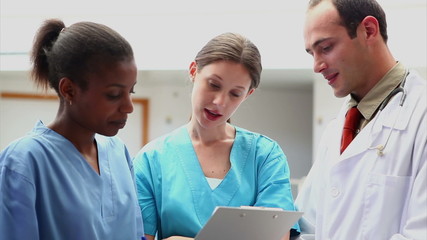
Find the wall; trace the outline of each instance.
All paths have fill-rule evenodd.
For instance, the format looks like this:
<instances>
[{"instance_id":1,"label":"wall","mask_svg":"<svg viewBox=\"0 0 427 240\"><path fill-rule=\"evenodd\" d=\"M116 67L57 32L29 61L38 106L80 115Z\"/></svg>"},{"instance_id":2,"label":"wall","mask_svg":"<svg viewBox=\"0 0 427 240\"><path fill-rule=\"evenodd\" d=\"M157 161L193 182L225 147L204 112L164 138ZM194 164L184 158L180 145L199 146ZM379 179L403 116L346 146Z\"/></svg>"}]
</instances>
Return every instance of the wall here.
<instances>
[{"instance_id":1,"label":"wall","mask_svg":"<svg viewBox=\"0 0 427 240\"><path fill-rule=\"evenodd\" d=\"M265 86L261 83L260 87L243 103L231 119L232 123L238 126L266 135L279 143L287 156L293 178L299 178L306 175L311 165L312 157L312 128L313 90L312 86L305 87L291 86L284 86L280 87L270 86ZM151 139L166 133L188 122L191 112L190 93L191 95L191 86L184 75L179 75L172 85L170 82L146 83L147 80L138 85L135 96L146 97L150 99L150 130L149 135Z\"/></svg>"},{"instance_id":2,"label":"wall","mask_svg":"<svg viewBox=\"0 0 427 240\"><path fill-rule=\"evenodd\" d=\"M287 156L292 178L299 178L306 175L311 165L312 153L312 126L311 128L313 106L312 101L313 92L311 87L303 89L295 89L287 87L279 88L264 88L260 87L247 101L243 103L232 119L232 122L242 127L264 134L278 142Z\"/></svg>"},{"instance_id":3,"label":"wall","mask_svg":"<svg viewBox=\"0 0 427 240\"><path fill-rule=\"evenodd\" d=\"M268 86L264 88L261 82L260 88L243 103L232 118L232 123L244 128L264 134L275 140L280 144L288 158L292 176L298 178L306 175L310 166L312 157L312 98L312 88L278 87ZM146 78L155 78L141 72L139 81L135 88L135 97L150 99L149 139L153 139L174 129L188 122L191 113L190 96L191 86L187 80L185 74L178 74L175 80L171 81L151 80ZM35 121L32 116L36 116L43 111L48 111L48 115L54 117L57 109L57 103L52 103L51 109L41 109L34 105L32 113L22 111L23 107L17 102L13 109L9 108L7 113L0 111L0 114L11 114L21 121L5 122L0 120L0 127L15 128L15 136L5 136L0 132L0 150L10 142L3 139L14 139L21 136L33 126ZM32 93L40 93L29 80L25 72L0 72L0 91ZM131 132L139 126L132 126L137 123L130 122L125 126L126 131ZM0 98L0 110L5 108ZM137 150L133 150L130 154L135 154Z\"/></svg>"}]
</instances>

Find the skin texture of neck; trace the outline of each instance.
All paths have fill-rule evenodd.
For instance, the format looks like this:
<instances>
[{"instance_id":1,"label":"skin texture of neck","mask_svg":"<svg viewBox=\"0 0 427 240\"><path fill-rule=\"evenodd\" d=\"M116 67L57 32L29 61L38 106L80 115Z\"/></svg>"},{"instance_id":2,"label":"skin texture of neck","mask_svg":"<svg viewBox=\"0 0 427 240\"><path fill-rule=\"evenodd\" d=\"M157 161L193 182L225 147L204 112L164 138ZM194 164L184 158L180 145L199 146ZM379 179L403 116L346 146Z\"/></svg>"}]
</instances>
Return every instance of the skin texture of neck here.
<instances>
[{"instance_id":1,"label":"skin texture of neck","mask_svg":"<svg viewBox=\"0 0 427 240\"><path fill-rule=\"evenodd\" d=\"M98 155L97 147L95 139L95 133L87 131L82 131L76 130L77 128L72 127L72 124L68 123L69 119L61 117L59 114L56 119L52 123L48 125L48 129L49 128L61 135L70 141L82 155L92 168L99 174Z\"/></svg>"},{"instance_id":2,"label":"skin texture of neck","mask_svg":"<svg viewBox=\"0 0 427 240\"><path fill-rule=\"evenodd\" d=\"M216 127L207 129L202 127L193 119L188 123L188 130L191 138L193 142L197 142L206 145L212 144L216 142L220 142L225 141L234 140L235 135L235 131L234 127L227 123L222 124Z\"/></svg>"},{"instance_id":3,"label":"skin texture of neck","mask_svg":"<svg viewBox=\"0 0 427 240\"><path fill-rule=\"evenodd\" d=\"M396 61L389 50L387 45L381 40L383 39L378 39L378 42L369 47L368 51L371 58L370 62L366 66L366 74L367 72L366 79L367 77L366 83L365 91L354 94L356 96L356 100L360 101L387 73L391 69L396 65Z\"/></svg>"}]
</instances>

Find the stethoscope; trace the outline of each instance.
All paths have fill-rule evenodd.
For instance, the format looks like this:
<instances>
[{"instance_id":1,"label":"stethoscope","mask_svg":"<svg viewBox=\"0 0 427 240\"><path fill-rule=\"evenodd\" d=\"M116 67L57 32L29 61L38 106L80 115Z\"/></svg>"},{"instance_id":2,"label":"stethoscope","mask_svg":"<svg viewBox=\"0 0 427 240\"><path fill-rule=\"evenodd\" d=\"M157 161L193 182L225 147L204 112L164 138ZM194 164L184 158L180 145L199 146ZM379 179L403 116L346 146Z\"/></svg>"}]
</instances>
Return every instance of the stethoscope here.
<instances>
[{"instance_id":1,"label":"stethoscope","mask_svg":"<svg viewBox=\"0 0 427 240\"><path fill-rule=\"evenodd\" d=\"M399 111L396 117L390 130L387 138L385 143L384 144L380 144L376 146L372 146L367 149L376 149L377 151L378 156L383 156L384 154L384 150L387 145L391 135L395 127L396 122L399 117L404 103L406 99L407 94L405 89L404 88L406 81L408 74L409 76L409 71L406 69L402 80L399 86L392 91L384 100L381 104L379 108L379 110L377 114L378 115L379 115L386 106L391 99L397 94L401 92L403 94L402 95L399 102ZM377 115L376 119L378 118L378 116Z\"/></svg>"}]
</instances>

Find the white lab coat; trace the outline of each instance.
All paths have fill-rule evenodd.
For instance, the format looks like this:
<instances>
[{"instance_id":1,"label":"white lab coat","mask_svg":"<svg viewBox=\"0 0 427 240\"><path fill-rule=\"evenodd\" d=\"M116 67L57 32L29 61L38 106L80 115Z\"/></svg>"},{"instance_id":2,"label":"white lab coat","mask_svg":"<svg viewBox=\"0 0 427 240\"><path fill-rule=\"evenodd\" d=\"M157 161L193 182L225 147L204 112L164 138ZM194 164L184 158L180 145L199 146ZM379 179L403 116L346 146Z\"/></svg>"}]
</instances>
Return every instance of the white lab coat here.
<instances>
[{"instance_id":1,"label":"white lab coat","mask_svg":"<svg viewBox=\"0 0 427 240\"><path fill-rule=\"evenodd\" d=\"M427 139L426 98L426 81L412 71L407 78L405 87L407 97L400 114L398 104L401 94L397 94L388 104L384 110L375 117L357 136L340 156L339 149L347 102L344 104L337 118L330 123L322 137L314 165L310 171L296 200L297 208L305 212L300 222L302 233L300 239L338 240L361 239L373 240L398 239L427 239L427 168L426 161L427 157L426 148ZM390 131L392 131L388 144L384 150L384 156L378 156L377 149L369 149L385 143ZM396 118L396 125L391 128Z\"/></svg>"}]
</instances>

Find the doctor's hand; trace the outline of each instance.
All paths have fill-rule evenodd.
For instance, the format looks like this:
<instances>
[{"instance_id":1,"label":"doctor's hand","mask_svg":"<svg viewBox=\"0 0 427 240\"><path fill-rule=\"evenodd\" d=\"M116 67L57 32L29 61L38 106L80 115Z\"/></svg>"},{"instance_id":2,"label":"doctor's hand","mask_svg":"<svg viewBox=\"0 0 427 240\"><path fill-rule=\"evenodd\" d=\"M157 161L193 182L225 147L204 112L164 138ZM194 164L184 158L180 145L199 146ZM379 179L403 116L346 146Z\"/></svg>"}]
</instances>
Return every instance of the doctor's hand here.
<instances>
[{"instance_id":1,"label":"doctor's hand","mask_svg":"<svg viewBox=\"0 0 427 240\"><path fill-rule=\"evenodd\" d=\"M194 238L185 237L179 236L172 236L163 240L194 240Z\"/></svg>"}]
</instances>

